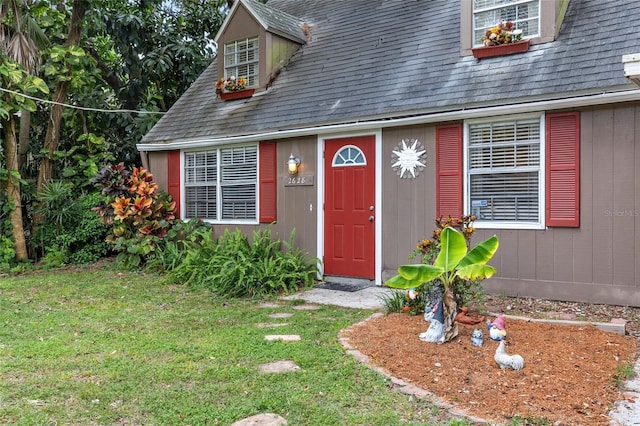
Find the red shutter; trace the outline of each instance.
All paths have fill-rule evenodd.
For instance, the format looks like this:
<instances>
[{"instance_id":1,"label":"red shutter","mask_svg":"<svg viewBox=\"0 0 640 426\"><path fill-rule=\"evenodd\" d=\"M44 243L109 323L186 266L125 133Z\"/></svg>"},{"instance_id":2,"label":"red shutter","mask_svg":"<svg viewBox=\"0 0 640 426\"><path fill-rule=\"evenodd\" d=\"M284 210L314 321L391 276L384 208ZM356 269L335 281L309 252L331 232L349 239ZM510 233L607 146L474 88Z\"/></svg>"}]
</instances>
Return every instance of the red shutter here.
<instances>
[{"instance_id":1,"label":"red shutter","mask_svg":"<svg viewBox=\"0 0 640 426\"><path fill-rule=\"evenodd\" d=\"M176 205L175 210L175 214L176 218L180 218L180 176L181 172L180 167L180 151L169 151L167 154L167 191L171 196Z\"/></svg>"},{"instance_id":2,"label":"red shutter","mask_svg":"<svg viewBox=\"0 0 640 426\"><path fill-rule=\"evenodd\" d=\"M277 170L276 147L276 143L272 141L268 142L261 142L259 146L259 189L260 193L259 202L259 221L262 223L271 223L276 221L277 217Z\"/></svg>"},{"instance_id":3,"label":"red shutter","mask_svg":"<svg viewBox=\"0 0 640 426\"><path fill-rule=\"evenodd\" d=\"M436 127L436 218L451 216L455 218L461 217L463 212L462 149L462 124L455 124L453 125L444 125Z\"/></svg>"},{"instance_id":4,"label":"red shutter","mask_svg":"<svg viewBox=\"0 0 640 426\"><path fill-rule=\"evenodd\" d=\"M550 114L546 115L546 225L552 227L579 227L580 212L579 187L580 175L579 177L580 117L578 112Z\"/></svg>"}]
</instances>

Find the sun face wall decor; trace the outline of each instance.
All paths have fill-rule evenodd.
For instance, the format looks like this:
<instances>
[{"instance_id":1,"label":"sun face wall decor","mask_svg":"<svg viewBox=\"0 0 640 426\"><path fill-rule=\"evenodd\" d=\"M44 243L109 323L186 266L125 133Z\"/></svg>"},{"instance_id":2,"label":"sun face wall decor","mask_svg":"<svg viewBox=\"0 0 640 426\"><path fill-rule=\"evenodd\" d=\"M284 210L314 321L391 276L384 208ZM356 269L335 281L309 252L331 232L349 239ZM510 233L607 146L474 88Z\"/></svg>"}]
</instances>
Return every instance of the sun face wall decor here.
<instances>
[{"instance_id":1,"label":"sun face wall decor","mask_svg":"<svg viewBox=\"0 0 640 426\"><path fill-rule=\"evenodd\" d=\"M426 159L427 157L426 150L420 141L416 139L402 139L400 146L396 146L392 153L392 167L399 177L402 179L406 178L411 179L416 178L419 174L426 166Z\"/></svg>"}]
</instances>

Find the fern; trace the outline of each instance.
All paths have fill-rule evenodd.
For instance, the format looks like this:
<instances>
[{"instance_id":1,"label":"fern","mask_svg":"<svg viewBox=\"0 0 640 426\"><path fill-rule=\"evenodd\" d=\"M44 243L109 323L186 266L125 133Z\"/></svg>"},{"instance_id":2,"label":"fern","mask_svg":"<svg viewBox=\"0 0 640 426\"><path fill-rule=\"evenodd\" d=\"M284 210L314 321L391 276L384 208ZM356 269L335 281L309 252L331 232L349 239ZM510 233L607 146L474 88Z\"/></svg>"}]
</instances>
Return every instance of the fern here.
<instances>
[{"instance_id":1,"label":"fern","mask_svg":"<svg viewBox=\"0 0 640 426\"><path fill-rule=\"evenodd\" d=\"M315 277L318 271L316 259L309 257L301 250L293 247L294 232L292 232L288 243L272 236L271 229L266 229L253 232L251 241L237 229L232 232L228 230L214 243L208 243L206 237L201 244L189 244L185 258L176 268L169 273L168 278L171 282L181 283L195 287L205 287L221 295L232 297L249 297L253 298L296 291L301 287L309 287L313 285Z\"/></svg>"}]
</instances>

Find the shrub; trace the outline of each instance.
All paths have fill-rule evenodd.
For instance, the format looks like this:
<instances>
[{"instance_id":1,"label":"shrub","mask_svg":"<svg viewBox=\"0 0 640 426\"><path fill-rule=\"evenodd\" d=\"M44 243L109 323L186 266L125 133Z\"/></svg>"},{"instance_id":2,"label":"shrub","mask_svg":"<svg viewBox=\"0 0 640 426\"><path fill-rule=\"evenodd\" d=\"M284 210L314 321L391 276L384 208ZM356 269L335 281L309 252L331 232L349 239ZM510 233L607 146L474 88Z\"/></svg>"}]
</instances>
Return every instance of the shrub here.
<instances>
[{"instance_id":1,"label":"shrub","mask_svg":"<svg viewBox=\"0 0 640 426\"><path fill-rule=\"evenodd\" d=\"M215 286L210 282L211 278L209 271L215 267L211 265L215 262L218 248L218 243L213 237L213 230L211 229L201 234L202 237L196 241L189 241L185 242L184 258L176 267L169 272L168 279L171 282L183 284L194 287L206 287L211 288Z\"/></svg>"},{"instance_id":2,"label":"shrub","mask_svg":"<svg viewBox=\"0 0 640 426\"><path fill-rule=\"evenodd\" d=\"M42 257L41 262L46 266L57 266L67 263L81 264L94 262L108 253L108 246L105 241L108 230L91 209L99 202L100 196L97 192L79 195L72 184L60 182L51 182L45 186L42 192L37 196L38 206L35 212L45 218L35 233L33 240L34 247Z\"/></svg>"},{"instance_id":3,"label":"shrub","mask_svg":"<svg viewBox=\"0 0 640 426\"><path fill-rule=\"evenodd\" d=\"M210 224L199 219L194 218L186 222L178 219L173 224L169 230L165 238L158 241L156 248L150 255L147 261L147 269L156 272L167 272L175 269L186 259L189 246L196 247L204 242L204 240L212 240L212 228Z\"/></svg>"},{"instance_id":4,"label":"shrub","mask_svg":"<svg viewBox=\"0 0 640 426\"><path fill-rule=\"evenodd\" d=\"M111 234L107 237L107 241L118 254L117 261L127 268L133 268L141 266L146 262L147 258L156 248L160 240L166 237L175 219L174 211L175 203L167 192L158 190L158 186L153 180L152 174L143 168L134 168L132 173L125 169L124 163L116 165L104 167L91 182L100 187L103 200L94 209L105 224L112 226Z\"/></svg>"},{"instance_id":5,"label":"shrub","mask_svg":"<svg viewBox=\"0 0 640 426\"><path fill-rule=\"evenodd\" d=\"M0 234L0 271L7 271L11 269L15 256L14 244L12 240L4 235Z\"/></svg>"},{"instance_id":6,"label":"shrub","mask_svg":"<svg viewBox=\"0 0 640 426\"><path fill-rule=\"evenodd\" d=\"M272 237L270 229L254 232L252 242L237 229L233 232L227 231L215 241L209 234L198 243L190 243L187 255L183 262L167 276L169 281L199 287L206 287L221 295L232 297L253 297L294 292L300 287L312 287L317 271L317 260L308 256L299 249L294 248L293 243L295 232L292 232L288 243Z\"/></svg>"},{"instance_id":7,"label":"shrub","mask_svg":"<svg viewBox=\"0 0 640 426\"><path fill-rule=\"evenodd\" d=\"M73 233L73 240L69 247L69 259L70 263L75 263L82 264L94 262L108 254L110 250L106 240L110 228L104 224L95 214L93 207L99 202L100 194L96 192L84 195L80 198L78 202L80 213L77 217L77 226Z\"/></svg>"}]
</instances>

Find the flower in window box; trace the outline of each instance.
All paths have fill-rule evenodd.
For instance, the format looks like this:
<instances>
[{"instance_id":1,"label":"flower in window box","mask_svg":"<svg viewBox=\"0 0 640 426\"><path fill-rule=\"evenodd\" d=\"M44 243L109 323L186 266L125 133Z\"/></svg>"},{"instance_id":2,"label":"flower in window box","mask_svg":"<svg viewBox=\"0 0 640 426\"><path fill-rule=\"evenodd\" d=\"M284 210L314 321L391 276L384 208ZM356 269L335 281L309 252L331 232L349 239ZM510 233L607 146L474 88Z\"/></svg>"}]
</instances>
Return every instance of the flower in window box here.
<instances>
[{"instance_id":1,"label":"flower in window box","mask_svg":"<svg viewBox=\"0 0 640 426\"><path fill-rule=\"evenodd\" d=\"M522 40L522 30L515 28L515 23L508 21L506 22L502 22L490 29L486 31L483 41L483 46L493 46L514 43Z\"/></svg>"},{"instance_id":2,"label":"flower in window box","mask_svg":"<svg viewBox=\"0 0 640 426\"><path fill-rule=\"evenodd\" d=\"M223 92L234 92L239 91L245 89L247 82L247 78L242 76L240 77L230 76L226 78L221 78L216 82L215 86L217 95Z\"/></svg>"}]
</instances>

